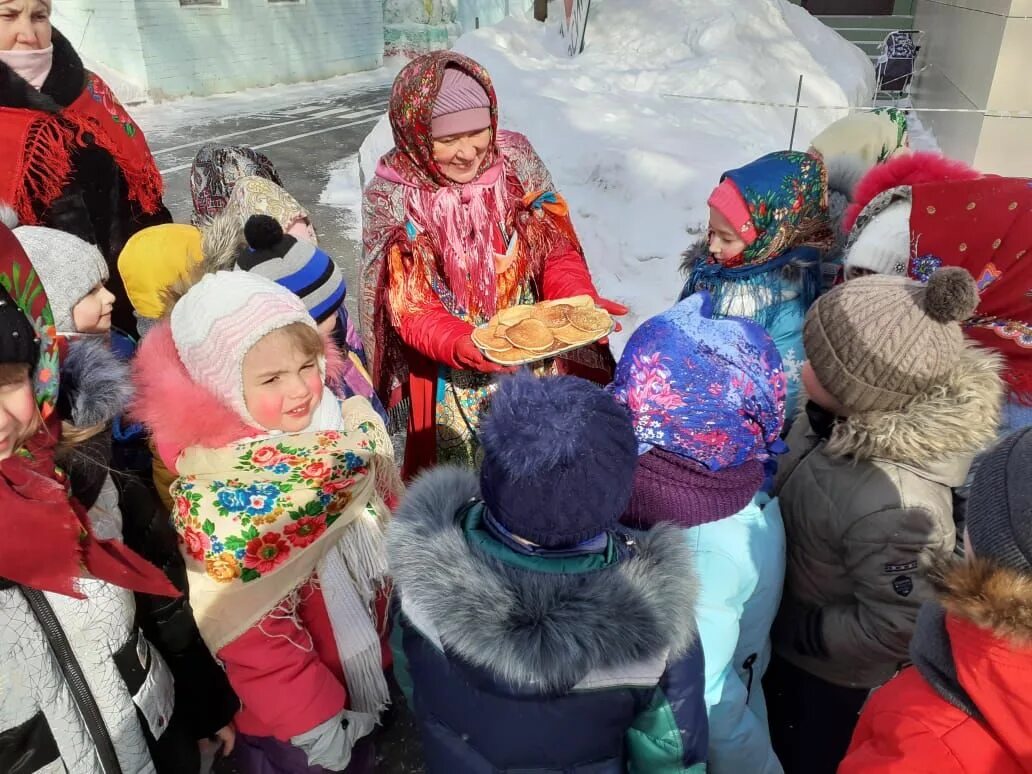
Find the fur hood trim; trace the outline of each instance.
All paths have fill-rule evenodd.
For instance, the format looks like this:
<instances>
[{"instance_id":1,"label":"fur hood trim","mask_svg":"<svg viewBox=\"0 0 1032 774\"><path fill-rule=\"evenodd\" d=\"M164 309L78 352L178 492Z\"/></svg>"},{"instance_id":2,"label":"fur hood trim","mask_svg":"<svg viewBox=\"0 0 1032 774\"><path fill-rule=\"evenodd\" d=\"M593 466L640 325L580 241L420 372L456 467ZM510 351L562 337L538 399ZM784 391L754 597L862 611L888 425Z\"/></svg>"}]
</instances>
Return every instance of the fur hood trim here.
<instances>
[{"instance_id":1,"label":"fur hood trim","mask_svg":"<svg viewBox=\"0 0 1032 774\"><path fill-rule=\"evenodd\" d=\"M109 423L125 410L131 400L133 391L128 364L121 361L111 350L106 336L84 336L70 339L60 367L61 387L59 400L64 418L80 428Z\"/></svg>"},{"instance_id":2,"label":"fur hood trim","mask_svg":"<svg viewBox=\"0 0 1032 774\"><path fill-rule=\"evenodd\" d=\"M852 203L846 212L842 228L848 232L852 229L859 215L877 195L890 189L924 183L952 180L969 180L981 177L980 173L968 165L933 152L916 152L908 154L902 154L876 166L862 178L853 191Z\"/></svg>"},{"instance_id":3,"label":"fur hood trim","mask_svg":"<svg viewBox=\"0 0 1032 774\"><path fill-rule=\"evenodd\" d=\"M965 561L939 564L930 575L938 591L941 604L952 614L971 622L980 628L990 630L997 636L1027 647L1032 645L1032 576L1000 565L988 558L972 557Z\"/></svg>"},{"instance_id":4,"label":"fur hood trim","mask_svg":"<svg viewBox=\"0 0 1032 774\"><path fill-rule=\"evenodd\" d=\"M172 337L169 319L157 323L140 343L131 369L136 395L130 407L132 415L147 426L152 435L159 454L168 469L175 472L175 464L181 452L191 447L219 448L264 431L249 426L234 412L209 391L192 380L180 359ZM342 383L345 360L339 349L329 336L323 336L325 346L327 382L332 389Z\"/></svg>"},{"instance_id":5,"label":"fur hood trim","mask_svg":"<svg viewBox=\"0 0 1032 774\"><path fill-rule=\"evenodd\" d=\"M471 549L454 515L463 505L480 496L478 480L472 471L444 466L421 476L410 488L388 531L388 550L392 574L403 599L415 605L436 625L443 647L474 666L485 669L507 684L542 691L567 691L593 669L618 666L661 655L668 649L674 658L686 651L696 639L694 616L696 582L690 552L678 529L663 524L646 533L636 533L635 555L609 570L583 575L542 574L518 569L480 555Z\"/></svg>"},{"instance_id":6,"label":"fur hood trim","mask_svg":"<svg viewBox=\"0 0 1032 774\"><path fill-rule=\"evenodd\" d=\"M704 262L709 256L708 242L708 236L702 235L681 254L682 260L680 266L681 273L687 278L696 264L700 262Z\"/></svg>"},{"instance_id":7,"label":"fur hood trim","mask_svg":"<svg viewBox=\"0 0 1032 774\"><path fill-rule=\"evenodd\" d=\"M221 270L232 270L235 266L238 253L246 244L244 232L239 222L239 216L227 208L213 218L210 224L202 229L203 272L209 273Z\"/></svg>"},{"instance_id":8,"label":"fur hood trim","mask_svg":"<svg viewBox=\"0 0 1032 774\"><path fill-rule=\"evenodd\" d=\"M852 415L835 423L825 451L834 456L852 456L859 459L878 458L925 468L931 463L944 462L958 456L977 453L995 441L1005 388L1000 376L1002 361L999 355L972 344L966 344L959 357L957 366L949 379L918 396L907 406L895 411L870 411Z\"/></svg>"}]
</instances>

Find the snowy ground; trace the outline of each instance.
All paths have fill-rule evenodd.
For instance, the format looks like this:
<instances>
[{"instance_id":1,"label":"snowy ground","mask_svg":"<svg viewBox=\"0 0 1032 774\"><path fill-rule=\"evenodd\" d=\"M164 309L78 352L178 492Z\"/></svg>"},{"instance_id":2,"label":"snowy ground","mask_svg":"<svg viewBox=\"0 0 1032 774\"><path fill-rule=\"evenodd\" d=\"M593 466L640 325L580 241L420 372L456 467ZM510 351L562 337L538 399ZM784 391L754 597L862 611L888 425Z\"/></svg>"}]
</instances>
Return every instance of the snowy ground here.
<instances>
[{"instance_id":1,"label":"snowy ground","mask_svg":"<svg viewBox=\"0 0 1032 774\"><path fill-rule=\"evenodd\" d=\"M454 47L487 66L499 95L502 127L528 134L566 197L600 291L629 305L633 312L613 344L618 351L630 330L674 301L681 282L678 272L679 254L704 224L706 197L722 172L771 151L789 147L794 111L790 108L716 101L712 98L794 104L799 76L803 75L802 104L832 106L869 104L875 80L870 62L859 50L798 7L779 0L593 0L583 55L568 58L555 22L542 25L523 15L461 37ZM812 137L845 110L800 110L793 147L804 150ZM368 179L378 158L393 145L386 119L380 121L360 150L360 168ZM359 181L351 159L331 175L328 197L354 202L346 187Z\"/></svg>"}]
</instances>

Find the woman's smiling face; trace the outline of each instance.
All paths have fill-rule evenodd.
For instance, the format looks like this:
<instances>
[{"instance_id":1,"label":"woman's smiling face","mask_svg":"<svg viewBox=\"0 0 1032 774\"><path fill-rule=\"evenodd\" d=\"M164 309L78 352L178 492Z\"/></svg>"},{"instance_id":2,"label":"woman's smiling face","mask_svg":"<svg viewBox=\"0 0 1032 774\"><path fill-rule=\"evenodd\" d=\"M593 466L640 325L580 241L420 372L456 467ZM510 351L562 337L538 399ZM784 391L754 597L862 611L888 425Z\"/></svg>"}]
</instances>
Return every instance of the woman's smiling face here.
<instances>
[{"instance_id":1,"label":"woman's smiling face","mask_svg":"<svg viewBox=\"0 0 1032 774\"><path fill-rule=\"evenodd\" d=\"M443 174L455 183L470 183L476 178L490 147L492 140L492 131L489 126L476 131L436 138L433 143L434 160Z\"/></svg>"}]
</instances>

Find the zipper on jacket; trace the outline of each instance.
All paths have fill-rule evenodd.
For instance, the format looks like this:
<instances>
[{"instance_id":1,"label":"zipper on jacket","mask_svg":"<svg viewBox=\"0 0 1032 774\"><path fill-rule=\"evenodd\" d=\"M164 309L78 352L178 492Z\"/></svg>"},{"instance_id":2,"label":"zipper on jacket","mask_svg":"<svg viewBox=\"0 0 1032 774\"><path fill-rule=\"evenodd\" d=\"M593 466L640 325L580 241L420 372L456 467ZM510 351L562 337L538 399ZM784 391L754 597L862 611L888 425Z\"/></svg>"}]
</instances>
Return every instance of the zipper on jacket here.
<instances>
[{"instance_id":1,"label":"zipper on jacket","mask_svg":"<svg viewBox=\"0 0 1032 774\"><path fill-rule=\"evenodd\" d=\"M21 586L22 593L28 602L41 626L51 648L57 659L84 723L93 741L102 770L106 774L122 774L115 749L97 704L68 640L49 602L41 591Z\"/></svg>"},{"instance_id":2,"label":"zipper on jacket","mask_svg":"<svg viewBox=\"0 0 1032 774\"><path fill-rule=\"evenodd\" d=\"M754 666L759 654L753 653L744 661L743 668L748 671L747 690L747 703L751 697L751 689L754 677Z\"/></svg>"}]
</instances>

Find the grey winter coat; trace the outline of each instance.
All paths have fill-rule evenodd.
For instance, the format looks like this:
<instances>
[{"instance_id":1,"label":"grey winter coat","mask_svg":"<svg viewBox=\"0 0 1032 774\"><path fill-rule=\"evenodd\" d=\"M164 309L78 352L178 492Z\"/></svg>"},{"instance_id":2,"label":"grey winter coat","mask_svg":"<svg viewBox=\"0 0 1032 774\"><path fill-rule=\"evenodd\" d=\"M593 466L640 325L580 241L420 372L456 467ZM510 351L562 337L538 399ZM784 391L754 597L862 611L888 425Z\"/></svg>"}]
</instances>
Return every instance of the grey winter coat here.
<instances>
[{"instance_id":1,"label":"grey winter coat","mask_svg":"<svg viewBox=\"0 0 1032 774\"><path fill-rule=\"evenodd\" d=\"M800 416L787 439L790 451L781 461L776 486L784 519L788 547L785 591L773 635L775 651L794 665L833 684L859 688L874 688L889 679L906 660L920 605L935 596L923 573L930 560L948 557L955 545L952 488L963 484L973 456L993 441L999 420L1002 391L997 357L972 346L964 351L951 381L896 412L864 412L836 421L825 438L815 431L808 417Z\"/></svg>"}]
</instances>

